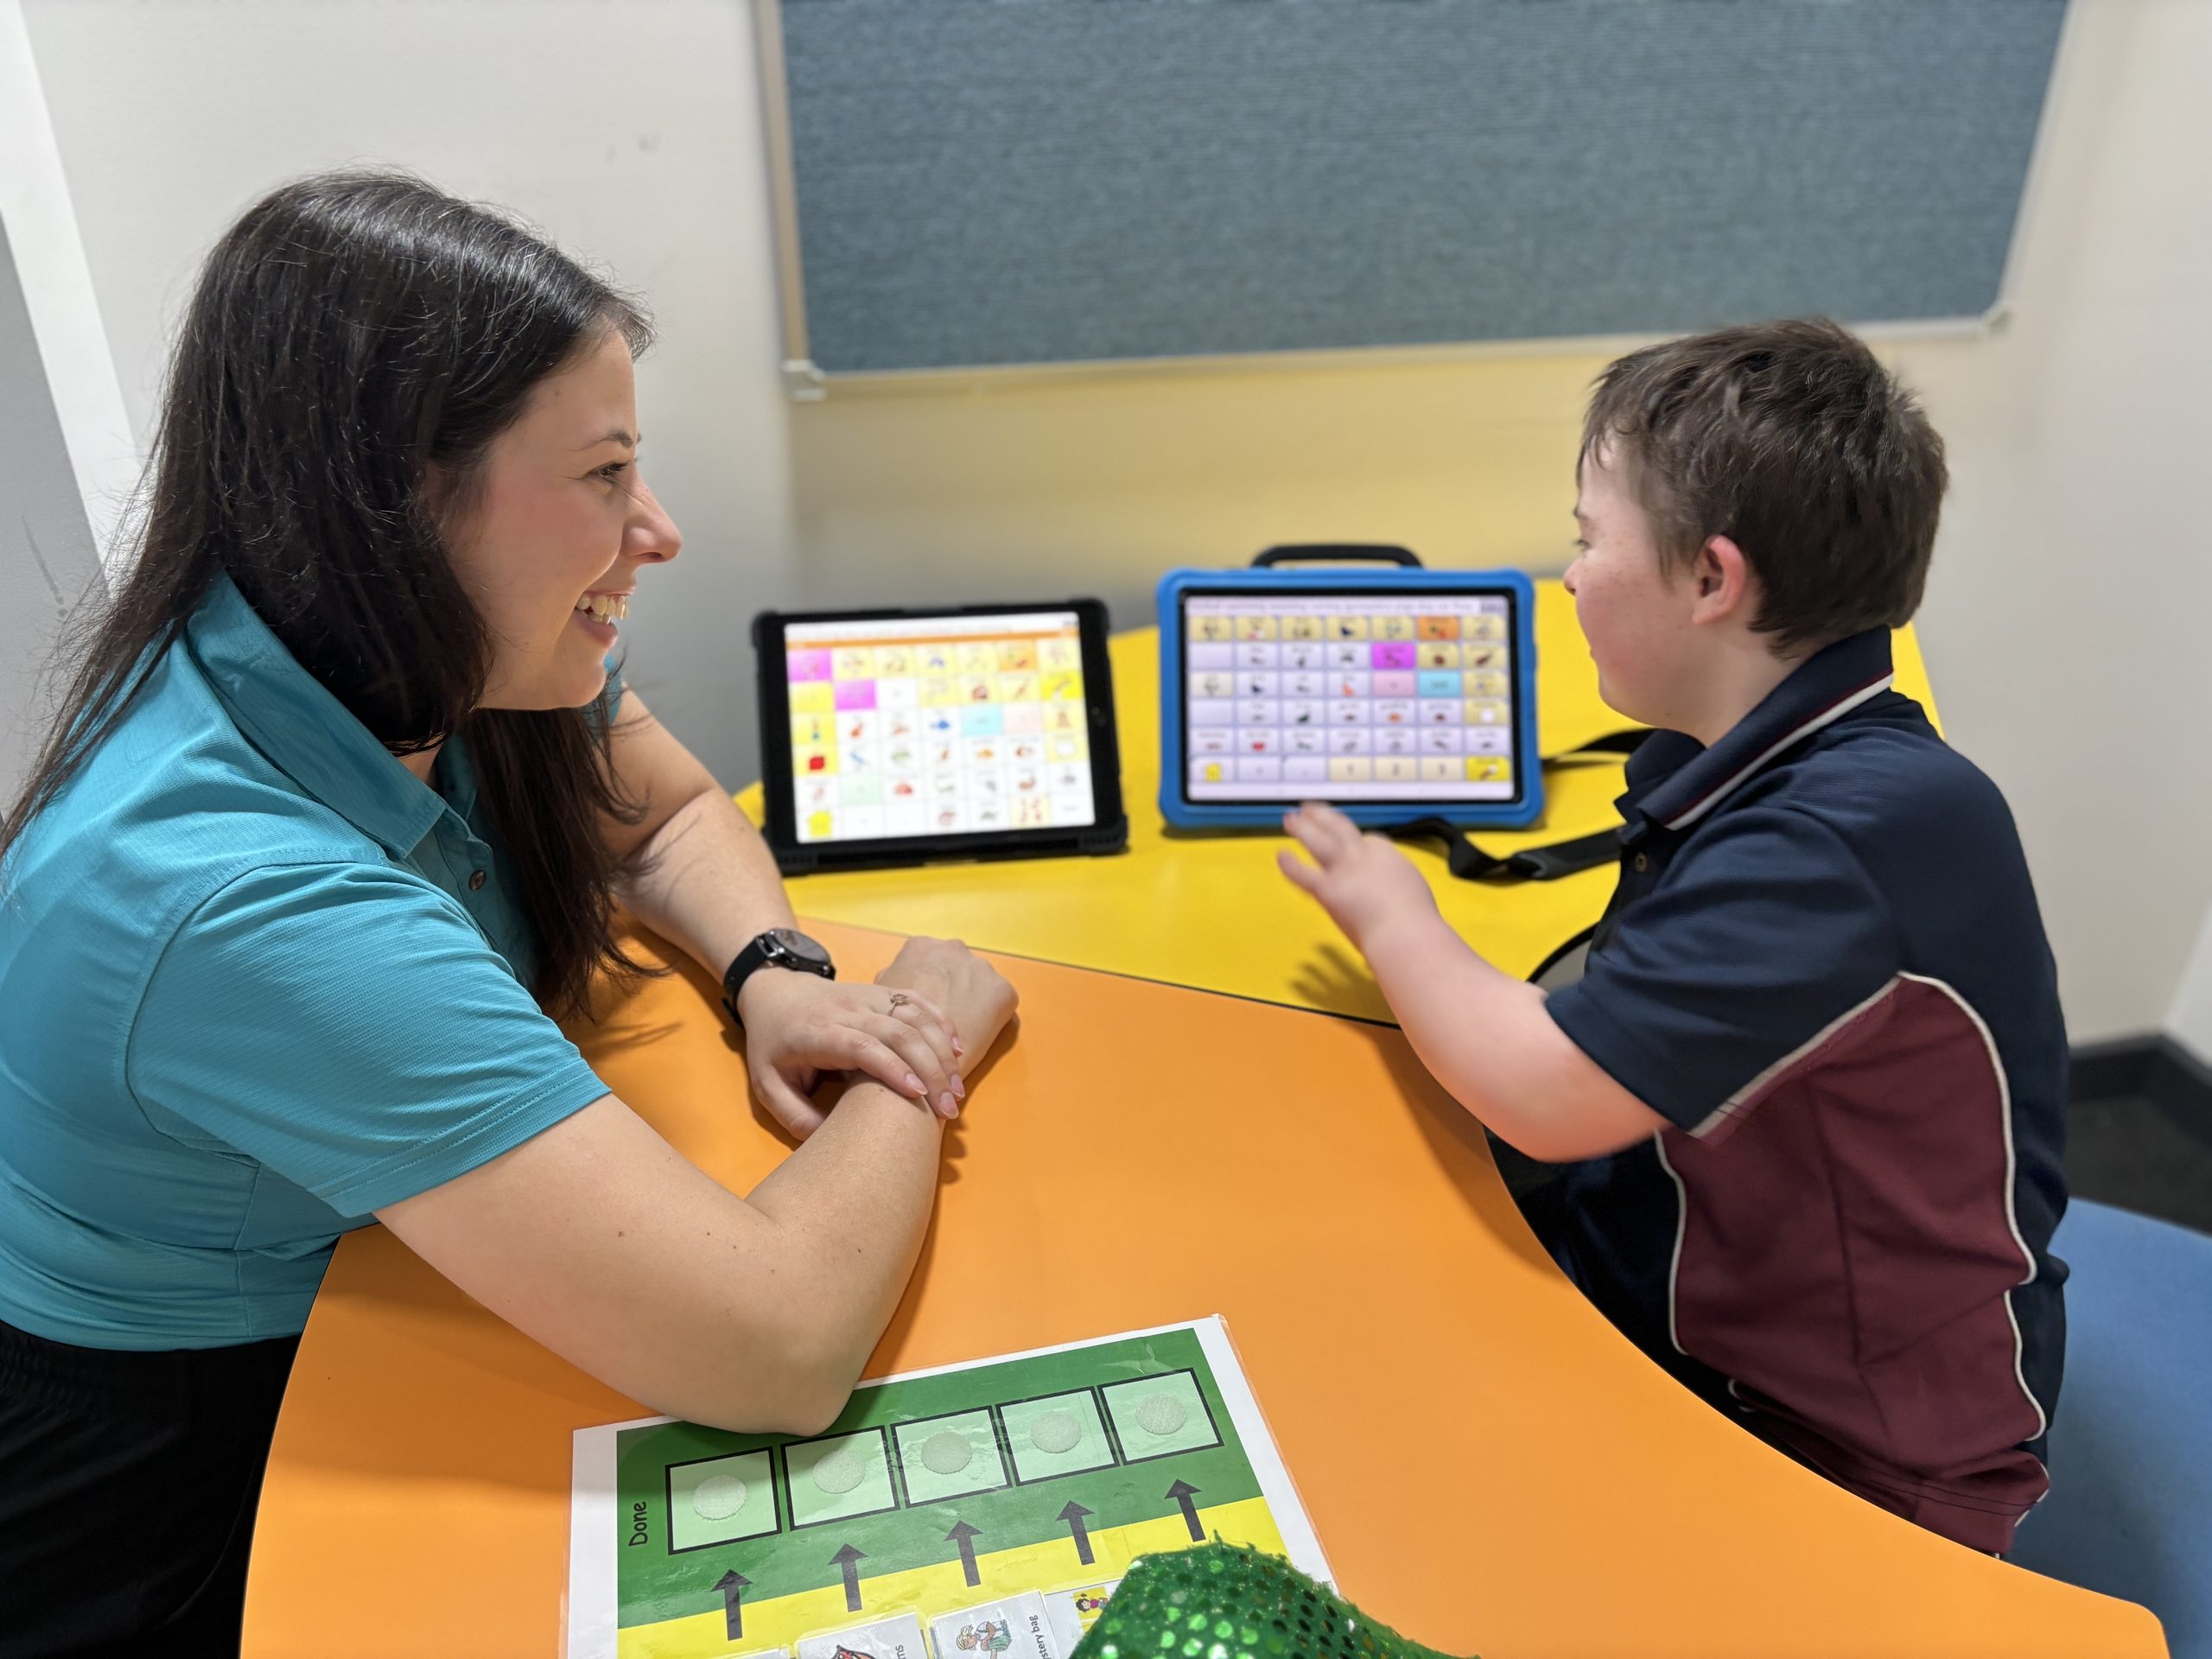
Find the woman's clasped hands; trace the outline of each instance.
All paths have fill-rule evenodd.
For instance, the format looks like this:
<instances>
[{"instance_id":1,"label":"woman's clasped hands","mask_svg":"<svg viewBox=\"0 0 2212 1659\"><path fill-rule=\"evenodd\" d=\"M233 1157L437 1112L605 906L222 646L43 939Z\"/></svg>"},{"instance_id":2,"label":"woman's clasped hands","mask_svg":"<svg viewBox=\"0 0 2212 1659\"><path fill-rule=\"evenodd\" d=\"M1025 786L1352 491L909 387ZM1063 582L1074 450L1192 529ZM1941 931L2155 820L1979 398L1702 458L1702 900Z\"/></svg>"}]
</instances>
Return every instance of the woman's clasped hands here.
<instances>
[{"instance_id":1,"label":"woman's clasped hands","mask_svg":"<svg viewBox=\"0 0 2212 1659\"><path fill-rule=\"evenodd\" d=\"M1017 994L1001 975L958 941L911 938L872 984L836 982L780 969L753 974L740 994L739 1009L747 1035L747 1062L755 1097L796 1139L805 1140L823 1122L826 1112L811 1097L825 1075L842 1072L863 1075L945 1119L957 1117L967 1092L965 1070L985 1055L1014 1012Z\"/></svg>"}]
</instances>

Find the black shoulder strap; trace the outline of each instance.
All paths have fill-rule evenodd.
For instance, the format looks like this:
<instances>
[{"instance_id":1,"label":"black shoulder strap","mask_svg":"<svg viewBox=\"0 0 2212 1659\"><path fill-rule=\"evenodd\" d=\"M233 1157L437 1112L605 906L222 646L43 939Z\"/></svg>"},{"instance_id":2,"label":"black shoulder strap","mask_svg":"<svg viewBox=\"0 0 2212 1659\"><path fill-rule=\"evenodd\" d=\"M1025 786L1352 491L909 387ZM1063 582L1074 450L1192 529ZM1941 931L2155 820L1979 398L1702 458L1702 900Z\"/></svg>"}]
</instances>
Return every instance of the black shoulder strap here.
<instances>
[{"instance_id":1,"label":"black shoulder strap","mask_svg":"<svg viewBox=\"0 0 2212 1659\"><path fill-rule=\"evenodd\" d=\"M1452 874L1468 880L1492 880L1502 883L1521 880L1549 880L1612 862L1619 855L1618 830L1610 829L1563 842L1522 850L1501 858L1475 845L1458 827L1441 817L1427 817L1380 828L1380 832L1394 838L1435 839L1443 842ZM1614 731L1543 761L1548 767L1589 754L1632 754L1650 734L1646 728Z\"/></svg>"}]
</instances>

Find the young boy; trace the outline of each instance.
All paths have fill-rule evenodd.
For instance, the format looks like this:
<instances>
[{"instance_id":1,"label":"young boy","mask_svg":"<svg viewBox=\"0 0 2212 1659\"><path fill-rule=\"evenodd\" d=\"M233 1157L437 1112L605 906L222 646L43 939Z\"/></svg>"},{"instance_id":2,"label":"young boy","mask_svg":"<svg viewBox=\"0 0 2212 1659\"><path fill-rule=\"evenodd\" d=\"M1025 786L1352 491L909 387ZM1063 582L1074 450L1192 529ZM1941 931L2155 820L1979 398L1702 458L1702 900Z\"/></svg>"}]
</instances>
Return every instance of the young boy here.
<instances>
[{"instance_id":1,"label":"young boy","mask_svg":"<svg viewBox=\"0 0 2212 1659\"><path fill-rule=\"evenodd\" d=\"M1425 880L1392 845L1319 804L1286 820L1313 862L1283 853L1285 874L1319 900L1365 957L1423 1062L1495 1134L1535 1159L1569 1166L1532 1218L1559 1262L1624 1334L1775 1446L1876 1503L1970 1547L1999 1554L2047 1485L2044 1442L2062 1375L2064 1266L2047 1252L2065 1197L2061 1166L2066 1048L2052 962L2014 824L1996 787L1940 740L1916 704L1892 690L1890 634L1919 603L1946 481L1941 439L1861 341L1825 321L1729 329L1631 353L1602 374L1587 415L1579 467L1580 553L1565 577L1611 707L1659 729L1628 765L1620 882L1578 983L1548 997L1483 963L1441 921Z\"/></svg>"}]
</instances>

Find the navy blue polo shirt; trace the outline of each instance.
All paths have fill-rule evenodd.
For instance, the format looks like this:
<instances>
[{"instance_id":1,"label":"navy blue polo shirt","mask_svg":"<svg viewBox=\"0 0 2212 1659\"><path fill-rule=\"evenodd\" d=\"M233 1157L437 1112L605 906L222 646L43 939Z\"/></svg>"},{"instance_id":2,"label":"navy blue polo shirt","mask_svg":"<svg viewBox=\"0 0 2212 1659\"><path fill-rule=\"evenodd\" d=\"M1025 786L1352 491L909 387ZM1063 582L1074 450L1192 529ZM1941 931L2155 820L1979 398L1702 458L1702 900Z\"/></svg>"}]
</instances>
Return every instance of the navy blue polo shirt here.
<instances>
[{"instance_id":1,"label":"navy blue polo shirt","mask_svg":"<svg viewBox=\"0 0 2212 1659\"><path fill-rule=\"evenodd\" d=\"M2048 1489L2044 1442L2062 1376L2064 1268L2048 1249L2065 1200L2062 1166L2067 1049L2051 957L2015 825L1996 786L1940 739L1916 703L1893 690L1889 634L1877 630L1818 652L1710 749L1680 734L1659 733L1631 760L1624 796L1621 881L1579 982L1549 998L1551 1017L1592 1060L1668 1122L1649 1143L1567 1169L1549 1243L1595 1302L1648 1352L1794 1456L1881 1505L1973 1548L2006 1550L2015 1522Z\"/></svg>"}]
</instances>

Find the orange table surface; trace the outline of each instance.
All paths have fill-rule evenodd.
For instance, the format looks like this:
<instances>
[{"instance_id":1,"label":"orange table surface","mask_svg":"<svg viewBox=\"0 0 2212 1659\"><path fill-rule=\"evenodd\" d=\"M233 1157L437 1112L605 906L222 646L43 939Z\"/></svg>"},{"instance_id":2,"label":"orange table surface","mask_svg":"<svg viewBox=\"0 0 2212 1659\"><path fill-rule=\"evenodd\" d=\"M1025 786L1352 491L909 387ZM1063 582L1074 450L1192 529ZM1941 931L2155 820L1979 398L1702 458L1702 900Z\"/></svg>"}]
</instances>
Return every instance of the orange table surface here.
<instances>
[{"instance_id":1,"label":"orange table surface","mask_svg":"<svg viewBox=\"0 0 2212 1659\"><path fill-rule=\"evenodd\" d=\"M1573 1655L2157 1656L2165 1649L2148 1611L2016 1570L1897 1521L1793 1465L1691 1397L1616 1334L1544 1259L1498 1180L1476 1124L1427 1077L1395 1029L1033 961L1004 961L1023 996L1021 1027L979 1077L969 1111L949 1138L936 1217L914 1281L868 1369L872 1376L1222 1313L1345 1594L1424 1643L1496 1659ZM244 1652L260 1659L378 1655L555 1656L562 1632L572 1429L645 1414L471 1302L378 1227L342 1242L309 1321L276 1433L252 1557ZM734 1189L748 1189L785 1151L746 1103L742 1064L703 977L689 973L647 984L578 1034L601 1075L686 1154ZM816 924L855 977L889 959L893 937Z\"/></svg>"}]
</instances>

